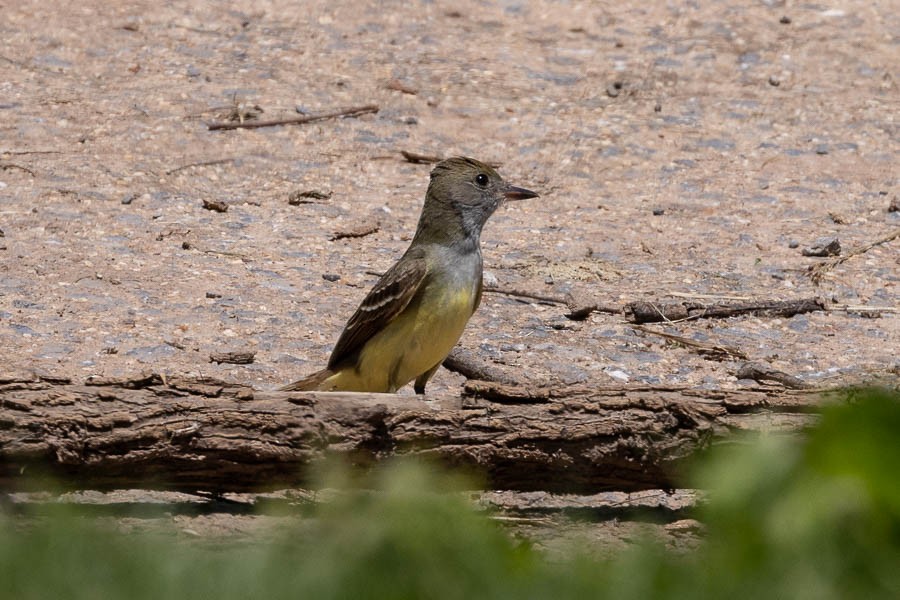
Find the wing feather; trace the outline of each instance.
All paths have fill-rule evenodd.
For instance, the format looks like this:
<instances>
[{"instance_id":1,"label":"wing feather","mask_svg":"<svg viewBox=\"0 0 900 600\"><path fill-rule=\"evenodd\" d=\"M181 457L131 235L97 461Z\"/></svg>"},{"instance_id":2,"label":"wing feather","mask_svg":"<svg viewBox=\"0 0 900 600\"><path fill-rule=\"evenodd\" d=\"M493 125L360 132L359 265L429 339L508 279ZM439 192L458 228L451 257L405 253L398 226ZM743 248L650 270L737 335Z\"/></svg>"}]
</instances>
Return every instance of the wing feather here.
<instances>
[{"instance_id":1,"label":"wing feather","mask_svg":"<svg viewBox=\"0 0 900 600\"><path fill-rule=\"evenodd\" d=\"M408 305L420 288L427 274L427 265L423 251L411 248L399 261L384 274L364 299L345 327L329 359L328 368L334 370L342 363L357 354L364 344L396 318Z\"/></svg>"}]
</instances>

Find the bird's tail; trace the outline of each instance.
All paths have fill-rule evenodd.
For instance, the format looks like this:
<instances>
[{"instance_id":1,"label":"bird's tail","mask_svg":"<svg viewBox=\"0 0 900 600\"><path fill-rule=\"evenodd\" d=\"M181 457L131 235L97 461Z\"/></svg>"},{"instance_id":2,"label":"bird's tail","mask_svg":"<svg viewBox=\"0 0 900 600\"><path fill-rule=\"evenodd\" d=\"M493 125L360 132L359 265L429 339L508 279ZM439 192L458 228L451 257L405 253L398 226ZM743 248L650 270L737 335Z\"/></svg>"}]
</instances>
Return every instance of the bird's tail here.
<instances>
[{"instance_id":1,"label":"bird's tail","mask_svg":"<svg viewBox=\"0 0 900 600\"><path fill-rule=\"evenodd\" d=\"M281 387L279 391L322 391L322 384L336 373L328 369L323 369L302 379Z\"/></svg>"}]
</instances>

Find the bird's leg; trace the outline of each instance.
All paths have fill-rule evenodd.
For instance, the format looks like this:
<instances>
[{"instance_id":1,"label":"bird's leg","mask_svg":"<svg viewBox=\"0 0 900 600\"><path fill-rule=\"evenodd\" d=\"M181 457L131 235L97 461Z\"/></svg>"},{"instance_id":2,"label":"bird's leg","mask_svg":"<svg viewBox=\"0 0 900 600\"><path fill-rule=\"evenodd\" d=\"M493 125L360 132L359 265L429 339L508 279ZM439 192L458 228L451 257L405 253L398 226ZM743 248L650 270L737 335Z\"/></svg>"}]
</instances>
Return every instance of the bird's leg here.
<instances>
[{"instance_id":1,"label":"bird's leg","mask_svg":"<svg viewBox=\"0 0 900 600\"><path fill-rule=\"evenodd\" d=\"M432 377L441 364L442 361L435 365L430 369L417 377L414 383L414 390L417 395L421 395L424 394L427 381Z\"/></svg>"}]
</instances>

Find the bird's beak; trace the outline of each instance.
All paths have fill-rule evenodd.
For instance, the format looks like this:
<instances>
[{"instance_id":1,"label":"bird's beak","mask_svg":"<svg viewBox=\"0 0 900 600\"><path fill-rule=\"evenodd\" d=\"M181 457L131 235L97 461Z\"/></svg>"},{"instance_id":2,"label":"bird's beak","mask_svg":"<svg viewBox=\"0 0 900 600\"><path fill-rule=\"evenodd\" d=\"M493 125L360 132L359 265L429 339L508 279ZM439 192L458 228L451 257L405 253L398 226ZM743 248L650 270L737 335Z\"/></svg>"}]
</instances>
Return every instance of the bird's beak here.
<instances>
[{"instance_id":1,"label":"bird's beak","mask_svg":"<svg viewBox=\"0 0 900 600\"><path fill-rule=\"evenodd\" d=\"M504 192L505 199L510 201L534 198L539 196L537 193L523 188L509 185Z\"/></svg>"}]
</instances>

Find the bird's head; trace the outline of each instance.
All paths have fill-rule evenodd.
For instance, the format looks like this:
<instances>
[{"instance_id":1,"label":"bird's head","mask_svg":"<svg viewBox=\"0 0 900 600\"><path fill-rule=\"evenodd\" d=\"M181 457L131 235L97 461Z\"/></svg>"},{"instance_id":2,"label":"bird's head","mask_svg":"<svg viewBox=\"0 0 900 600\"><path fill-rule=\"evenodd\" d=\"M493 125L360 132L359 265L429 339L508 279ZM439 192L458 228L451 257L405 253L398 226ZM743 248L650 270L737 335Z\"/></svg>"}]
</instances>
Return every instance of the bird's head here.
<instances>
[{"instance_id":1,"label":"bird's head","mask_svg":"<svg viewBox=\"0 0 900 600\"><path fill-rule=\"evenodd\" d=\"M432 171L419 228L426 226L430 229L435 225L446 227L450 231L459 227L463 236L477 243L483 226L487 220L504 201L527 199L537 197L537 193L508 184L492 167L474 159L463 157L454 157L438 163Z\"/></svg>"}]
</instances>

